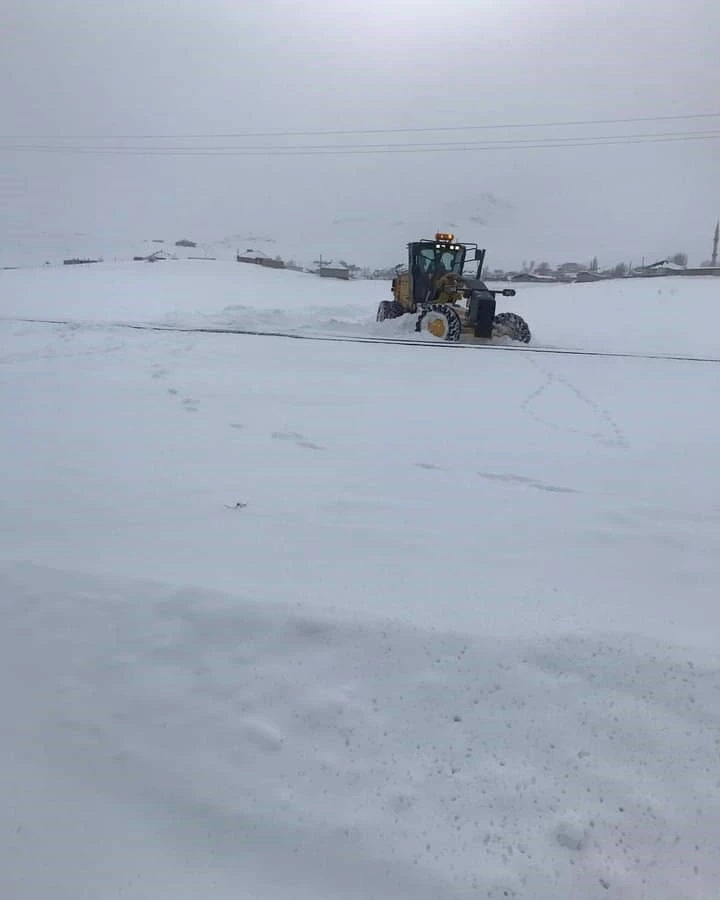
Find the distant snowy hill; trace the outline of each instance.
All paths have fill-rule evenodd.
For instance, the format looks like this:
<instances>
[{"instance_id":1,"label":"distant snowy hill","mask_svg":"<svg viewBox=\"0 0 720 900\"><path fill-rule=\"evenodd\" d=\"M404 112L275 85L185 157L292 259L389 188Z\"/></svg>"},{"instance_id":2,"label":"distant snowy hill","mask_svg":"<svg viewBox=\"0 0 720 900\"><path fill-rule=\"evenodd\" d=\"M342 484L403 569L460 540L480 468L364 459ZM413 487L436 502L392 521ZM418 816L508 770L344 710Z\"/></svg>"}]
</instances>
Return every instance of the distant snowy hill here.
<instances>
[{"instance_id":1,"label":"distant snowy hill","mask_svg":"<svg viewBox=\"0 0 720 900\"><path fill-rule=\"evenodd\" d=\"M0 267L54 264L66 258L102 258L107 261L119 261L161 250L181 258L192 256L214 256L220 259L234 259L235 253L250 248L310 267L319 256L336 261L342 259L355 264L375 268L393 265L405 259L407 242L432 235L438 230L454 230L459 240L474 241L490 248L489 263L498 263L499 255L508 241L517 214L513 205L490 193L480 193L465 200L438 203L432 212L407 210L408 215L402 218L392 218L352 214L340 215L308 225L294 227L281 224L272 231L248 227L227 235L153 233L149 234L96 236L83 232L54 232L9 230L0 235ZM198 244L195 248L177 247L174 242L187 237Z\"/></svg>"}]
</instances>

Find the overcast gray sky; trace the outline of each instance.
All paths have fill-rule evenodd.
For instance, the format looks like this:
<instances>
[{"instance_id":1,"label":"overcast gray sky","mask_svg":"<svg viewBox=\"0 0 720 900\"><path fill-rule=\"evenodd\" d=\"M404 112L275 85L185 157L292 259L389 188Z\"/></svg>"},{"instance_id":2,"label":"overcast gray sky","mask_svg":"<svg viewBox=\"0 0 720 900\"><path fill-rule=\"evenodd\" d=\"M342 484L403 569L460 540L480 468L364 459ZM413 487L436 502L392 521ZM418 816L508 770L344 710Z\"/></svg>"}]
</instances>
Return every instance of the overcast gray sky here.
<instances>
[{"instance_id":1,"label":"overcast gray sky","mask_svg":"<svg viewBox=\"0 0 720 900\"><path fill-rule=\"evenodd\" d=\"M521 147L517 141L720 131L720 117L559 127L247 138L214 137L249 132L325 131L436 128L673 116L720 112L720 3L695 0L590 0L586 2L435 0L204 0L125 0L113 4L74 0L5 0L0 38L0 248L20 234L84 232L101 235L210 239L254 233L274 236L278 251L303 258L321 251L375 265L399 262L407 239L453 223L460 239L477 240L488 247L490 265L599 256L602 263L685 250L696 264L710 255L711 232L720 211L720 143L717 139L575 147ZM278 155L259 148L501 141L513 140L513 148L325 155ZM254 155L227 155L227 151L255 148ZM219 152L185 155L188 149Z\"/></svg>"}]
</instances>

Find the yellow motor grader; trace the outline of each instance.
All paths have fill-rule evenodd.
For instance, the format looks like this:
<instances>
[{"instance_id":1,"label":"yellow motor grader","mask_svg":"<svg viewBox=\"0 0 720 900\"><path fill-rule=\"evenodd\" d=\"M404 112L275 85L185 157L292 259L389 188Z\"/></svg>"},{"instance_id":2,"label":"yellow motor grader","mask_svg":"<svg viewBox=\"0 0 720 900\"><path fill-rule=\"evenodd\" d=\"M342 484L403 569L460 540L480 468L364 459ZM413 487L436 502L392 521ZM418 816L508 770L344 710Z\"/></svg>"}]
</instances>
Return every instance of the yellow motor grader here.
<instances>
[{"instance_id":1,"label":"yellow motor grader","mask_svg":"<svg viewBox=\"0 0 720 900\"><path fill-rule=\"evenodd\" d=\"M391 287L393 300L380 302L377 313L377 322L406 315L417 316L415 330L431 337L453 342L466 341L479 343L502 337L529 344L531 337L529 326L520 315L510 312L496 313L496 296L515 297L515 289L508 288L498 291L488 289L481 276L486 251L476 244L457 242L451 233L438 232L433 239L425 239L408 244L408 267L399 266ZM464 271L470 252L477 267L475 277L465 277Z\"/></svg>"}]
</instances>

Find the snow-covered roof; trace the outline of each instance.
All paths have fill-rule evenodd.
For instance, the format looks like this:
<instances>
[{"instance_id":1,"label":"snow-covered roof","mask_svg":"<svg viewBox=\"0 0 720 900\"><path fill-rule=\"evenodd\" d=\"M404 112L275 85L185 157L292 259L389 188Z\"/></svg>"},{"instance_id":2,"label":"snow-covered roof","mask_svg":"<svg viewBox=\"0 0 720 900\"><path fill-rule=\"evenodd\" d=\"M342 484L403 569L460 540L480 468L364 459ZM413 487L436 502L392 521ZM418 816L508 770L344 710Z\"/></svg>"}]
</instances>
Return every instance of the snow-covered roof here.
<instances>
[{"instance_id":1,"label":"snow-covered roof","mask_svg":"<svg viewBox=\"0 0 720 900\"><path fill-rule=\"evenodd\" d=\"M639 271L645 270L660 269L664 269L678 271L684 271L686 267L673 262L669 260L661 260L644 267L640 267Z\"/></svg>"}]
</instances>

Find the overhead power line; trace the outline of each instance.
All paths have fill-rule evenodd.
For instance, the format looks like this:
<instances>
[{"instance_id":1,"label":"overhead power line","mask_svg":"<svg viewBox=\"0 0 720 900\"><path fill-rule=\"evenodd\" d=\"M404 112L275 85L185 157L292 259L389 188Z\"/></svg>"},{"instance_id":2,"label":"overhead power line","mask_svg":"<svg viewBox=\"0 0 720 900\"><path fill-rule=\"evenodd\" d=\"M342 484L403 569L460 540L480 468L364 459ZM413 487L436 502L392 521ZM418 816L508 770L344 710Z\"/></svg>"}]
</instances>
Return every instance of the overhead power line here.
<instances>
[{"instance_id":1,"label":"overhead power line","mask_svg":"<svg viewBox=\"0 0 720 900\"><path fill-rule=\"evenodd\" d=\"M0 152L95 155L102 156L217 157L378 155L456 152L469 152L541 149L554 149L704 141L720 139L720 129L711 131L669 132L623 135L555 137L528 139L510 139L480 142L464 141L431 143L403 142L383 144L272 145L248 147L219 146L199 147L106 146L34 144L14 144L0 147Z\"/></svg>"},{"instance_id":2,"label":"overhead power line","mask_svg":"<svg viewBox=\"0 0 720 900\"><path fill-rule=\"evenodd\" d=\"M218 133L152 134L131 134L95 135L86 134L66 135L32 135L28 134L0 135L1 140L188 140L269 138L278 137L362 136L402 134L415 134L435 132L460 132L490 130L577 127L695 120L720 118L720 112L705 112L670 115L577 120L516 123L490 123L469 125L360 129L332 130L328 129L275 131L253 131Z\"/></svg>"}]
</instances>

